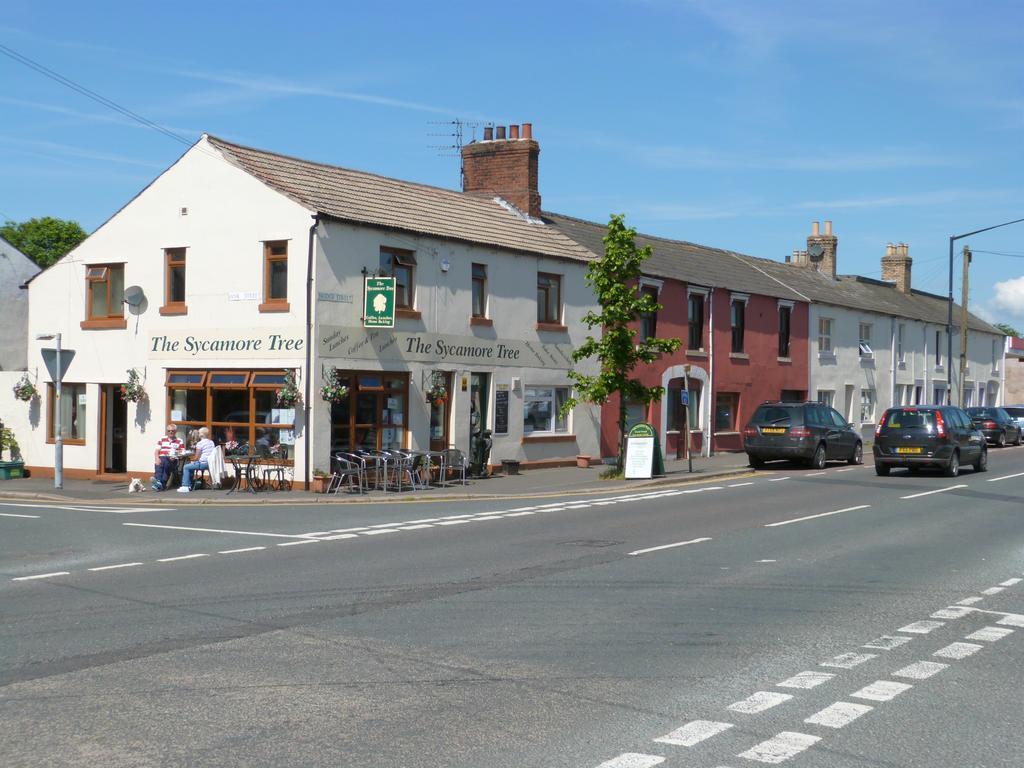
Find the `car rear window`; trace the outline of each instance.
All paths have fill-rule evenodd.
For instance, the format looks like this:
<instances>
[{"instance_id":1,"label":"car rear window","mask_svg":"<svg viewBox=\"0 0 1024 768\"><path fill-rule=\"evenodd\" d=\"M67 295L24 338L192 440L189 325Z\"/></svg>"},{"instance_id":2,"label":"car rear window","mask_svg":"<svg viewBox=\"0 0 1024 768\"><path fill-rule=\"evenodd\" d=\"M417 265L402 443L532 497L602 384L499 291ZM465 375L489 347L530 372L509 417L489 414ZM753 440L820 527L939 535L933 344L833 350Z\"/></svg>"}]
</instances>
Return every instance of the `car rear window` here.
<instances>
[{"instance_id":1,"label":"car rear window","mask_svg":"<svg viewBox=\"0 0 1024 768\"><path fill-rule=\"evenodd\" d=\"M997 413L990 409L978 407L973 408L968 408L967 412L971 417L973 419L993 419L997 418Z\"/></svg>"},{"instance_id":2,"label":"car rear window","mask_svg":"<svg viewBox=\"0 0 1024 768\"><path fill-rule=\"evenodd\" d=\"M1017 418L1024 417L1024 407L1006 407L1004 410L1011 416Z\"/></svg>"},{"instance_id":3,"label":"car rear window","mask_svg":"<svg viewBox=\"0 0 1024 768\"><path fill-rule=\"evenodd\" d=\"M897 409L897 410L890 411L885 423L885 428L900 429L918 428L931 429L935 427L935 411Z\"/></svg>"},{"instance_id":4,"label":"car rear window","mask_svg":"<svg viewBox=\"0 0 1024 768\"><path fill-rule=\"evenodd\" d=\"M755 411L752 421L759 423L780 424L791 420L794 409L787 408L779 406L761 405Z\"/></svg>"}]
</instances>

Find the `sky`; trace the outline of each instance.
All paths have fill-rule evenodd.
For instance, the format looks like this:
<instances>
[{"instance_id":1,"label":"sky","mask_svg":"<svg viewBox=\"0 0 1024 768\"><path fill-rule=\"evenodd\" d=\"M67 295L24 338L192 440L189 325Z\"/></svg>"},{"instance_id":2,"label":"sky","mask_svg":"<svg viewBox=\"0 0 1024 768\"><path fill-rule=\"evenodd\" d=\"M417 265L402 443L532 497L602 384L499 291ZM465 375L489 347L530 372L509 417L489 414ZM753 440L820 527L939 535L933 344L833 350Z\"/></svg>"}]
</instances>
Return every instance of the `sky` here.
<instances>
[{"instance_id":1,"label":"sky","mask_svg":"<svg viewBox=\"0 0 1024 768\"><path fill-rule=\"evenodd\" d=\"M750 0L652 0L388 3L310 2L51 2L4 0L0 44L185 139L185 144L57 83L0 51L0 218L18 221L44 216L73 219L92 232L174 161L204 132L262 149L442 187L459 188L459 167L452 121L463 122L463 142L482 135L482 125L531 123L540 147L540 190L545 210L602 222L618 212L638 231L779 260L805 244L813 221L831 220L838 239L838 272L878 278L887 242L908 243L915 289L947 294L949 237L1023 218L1024 56L1019 55L1024 6L1019 0L834 3ZM985 318L1024 328L1024 222L956 241L955 294L959 302L962 245L971 246L970 307Z\"/></svg>"}]
</instances>

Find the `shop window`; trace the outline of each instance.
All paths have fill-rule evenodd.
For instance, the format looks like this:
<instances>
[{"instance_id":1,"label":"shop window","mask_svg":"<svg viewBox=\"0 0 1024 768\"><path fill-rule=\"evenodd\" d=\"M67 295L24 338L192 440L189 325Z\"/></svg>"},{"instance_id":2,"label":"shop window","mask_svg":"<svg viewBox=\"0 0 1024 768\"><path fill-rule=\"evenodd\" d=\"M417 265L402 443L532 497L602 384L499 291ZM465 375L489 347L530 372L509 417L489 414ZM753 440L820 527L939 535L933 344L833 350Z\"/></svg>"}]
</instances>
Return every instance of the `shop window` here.
<instances>
[{"instance_id":1,"label":"shop window","mask_svg":"<svg viewBox=\"0 0 1024 768\"><path fill-rule=\"evenodd\" d=\"M394 277L396 282L395 303L395 309L414 310L414 284L416 261L414 253L410 251L381 247L380 249L379 264L382 275Z\"/></svg>"},{"instance_id":2,"label":"shop window","mask_svg":"<svg viewBox=\"0 0 1024 768\"><path fill-rule=\"evenodd\" d=\"M185 286L186 266L186 249L182 248L165 249L165 289L164 304L160 309L160 314L167 315L187 314Z\"/></svg>"},{"instance_id":3,"label":"shop window","mask_svg":"<svg viewBox=\"0 0 1024 768\"><path fill-rule=\"evenodd\" d=\"M547 273L538 273L537 280L537 322L541 325L561 325L561 276Z\"/></svg>"},{"instance_id":4,"label":"shop window","mask_svg":"<svg viewBox=\"0 0 1024 768\"><path fill-rule=\"evenodd\" d=\"M657 317L658 313L655 309L654 311L641 313L640 318L640 340L645 341L649 339L657 337ZM657 303L658 295L658 290L653 287L643 287L639 293L643 296L649 296L652 302Z\"/></svg>"},{"instance_id":5,"label":"shop window","mask_svg":"<svg viewBox=\"0 0 1024 768\"><path fill-rule=\"evenodd\" d=\"M54 384L47 384L47 442L55 442L57 420L54 415L59 412L62 440L65 444L84 445L86 433L86 385L63 382L59 405L55 404L56 390Z\"/></svg>"},{"instance_id":6,"label":"shop window","mask_svg":"<svg viewBox=\"0 0 1024 768\"><path fill-rule=\"evenodd\" d=\"M288 246L287 241L269 241L264 243L264 279L263 302L259 306L260 312L277 312L288 311L290 307L288 300Z\"/></svg>"},{"instance_id":7,"label":"shop window","mask_svg":"<svg viewBox=\"0 0 1024 768\"><path fill-rule=\"evenodd\" d=\"M716 432L733 432L737 431L738 402L739 397L738 393L717 393L715 403L715 428Z\"/></svg>"},{"instance_id":8,"label":"shop window","mask_svg":"<svg viewBox=\"0 0 1024 768\"><path fill-rule=\"evenodd\" d=\"M407 447L408 407L408 374L390 374L337 371L337 381L349 389L349 396L342 401L331 406L331 454L360 450L393 450Z\"/></svg>"},{"instance_id":9,"label":"shop window","mask_svg":"<svg viewBox=\"0 0 1024 768\"><path fill-rule=\"evenodd\" d=\"M88 266L86 270L87 316L81 323L82 329L121 328L127 327L123 306L124 282L124 264Z\"/></svg>"},{"instance_id":10,"label":"shop window","mask_svg":"<svg viewBox=\"0 0 1024 768\"><path fill-rule=\"evenodd\" d=\"M524 422L523 431L526 436L533 434L568 433L568 420L566 416L561 415L560 410L569 397L569 387L527 386L524 389Z\"/></svg>"},{"instance_id":11,"label":"shop window","mask_svg":"<svg viewBox=\"0 0 1024 768\"><path fill-rule=\"evenodd\" d=\"M482 319L487 317L487 269L486 265L473 263L472 266L472 317L476 319Z\"/></svg>"},{"instance_id":12,"label":"shop window","mask_svg":"<svg viewBox=\"0 0 1024 768\"><path fill-rule=\"evenodd\" d=\"M688 300L688 349L694 351L703 350L705 302L705 295L698 293L690 293Z\"/></svg>"}]
</instances>

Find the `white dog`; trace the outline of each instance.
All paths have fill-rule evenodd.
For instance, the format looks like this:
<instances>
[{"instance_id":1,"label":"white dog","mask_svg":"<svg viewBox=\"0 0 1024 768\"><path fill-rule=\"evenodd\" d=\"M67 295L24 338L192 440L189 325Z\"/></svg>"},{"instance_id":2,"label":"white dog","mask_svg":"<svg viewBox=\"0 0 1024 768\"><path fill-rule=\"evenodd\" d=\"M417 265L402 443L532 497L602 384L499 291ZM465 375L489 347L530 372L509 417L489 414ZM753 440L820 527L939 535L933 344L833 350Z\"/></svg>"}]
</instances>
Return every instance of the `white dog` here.
<instances>
[{"instance_id":1,"label":"white dog","mask_svg":"<svg viewBox=\"0 0 1024 768\"><path fill-rule=\"evenodd\" d=\"M146 491L146 487L141 480L137 478L133 478L130 483L128 489L128 493L140 493Z\"/></svg>"}]
</instances>

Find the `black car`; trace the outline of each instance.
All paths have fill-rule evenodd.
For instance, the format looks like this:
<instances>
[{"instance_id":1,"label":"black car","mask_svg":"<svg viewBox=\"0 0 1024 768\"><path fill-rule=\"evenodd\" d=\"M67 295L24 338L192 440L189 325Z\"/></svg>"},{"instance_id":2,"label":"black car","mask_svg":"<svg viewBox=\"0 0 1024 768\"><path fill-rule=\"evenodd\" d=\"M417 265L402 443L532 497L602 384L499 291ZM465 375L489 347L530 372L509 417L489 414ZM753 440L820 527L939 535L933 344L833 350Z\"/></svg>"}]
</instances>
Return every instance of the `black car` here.
<instances>
[{"instance_id":1,"label":"black car","mask_svg":"<svg viewBox=\"0 0 1024 768\"><path fill-rule=\"evenodd\" d=\"M780 459L803 460L816 469L823 468L827 460L842 460L852 464L860 464L863 460L862 440L852 424L834 409L816 402L766 402L758 407L743 431L743 444L751 465L756 468L762 466L766 460Z\"/></svg>"},{"instance_id":2,"label":"black car","mask_svg":"<svg viewBox=\"0 0 1024 768\"><path fill-rule=\"evenodd\" d=\"M973 424L967 413L953 406L925 405L890 408L885 412L876 428L873 451L876 473L881 476L887 476L893 467L906 467L915 475L921 467L939 467L948 478L958 476L962 464L971 464L978 472L987 470L987 448L984 436Z\"/></svg>"},{"instance_id":3,"label":"black car","mask_svg":"<svg viewBox=\"0 0 1024 768\"><path fill-rule=\"evenodd\" d=\"M1008 405L1002 407L1015 421L1018 427L1024 430L1024 405Z\"/></svg>"},{"instance_id":4,"label":"black car","mask_svg":"<svg viewBox=\"0 0 1024 768\"><path fill-rule=\"evenodd\" d=\"M972 407L966 409L975 426L982 432L988 442L999 447L1004 447L1008 443L1015 445L1020 445L1022 439L1021 428L1013 417L1005 409L998 407Z\"/></svg>"}]
</instances>

